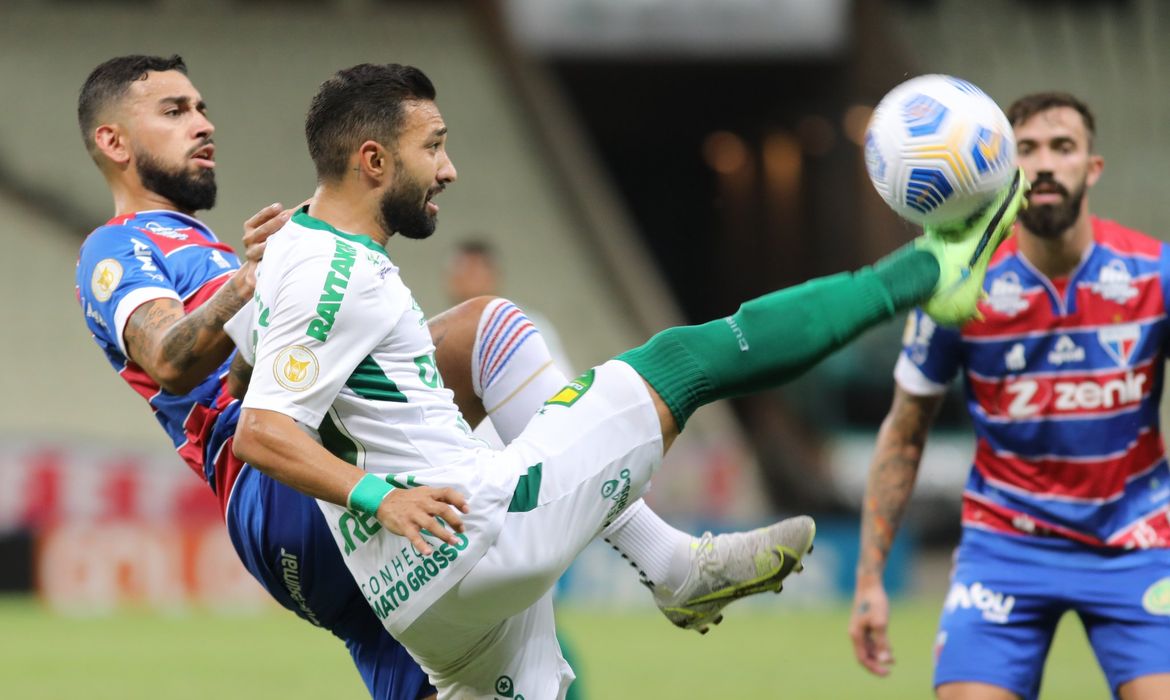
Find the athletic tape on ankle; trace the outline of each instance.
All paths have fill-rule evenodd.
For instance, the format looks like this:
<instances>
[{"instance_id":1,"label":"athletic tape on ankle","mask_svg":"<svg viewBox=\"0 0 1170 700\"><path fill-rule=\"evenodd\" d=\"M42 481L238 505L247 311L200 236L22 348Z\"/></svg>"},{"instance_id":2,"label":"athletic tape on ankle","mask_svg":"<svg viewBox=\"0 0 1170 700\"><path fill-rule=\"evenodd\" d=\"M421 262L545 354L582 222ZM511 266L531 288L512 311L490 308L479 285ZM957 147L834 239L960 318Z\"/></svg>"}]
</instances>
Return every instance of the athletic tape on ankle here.
<instances>
[{"instance_id":1,"label":"athletic tape on ankle","mask_svg":"<svg viewBox=\"0 0 1170 700\"><path fill-rule=\"evenodd\" d=\"M381 502L394 488L385 479L373 474L366 474L353 488L347 496L347 507L371 515L375 515Z\"/></svg>"}]
</instances>

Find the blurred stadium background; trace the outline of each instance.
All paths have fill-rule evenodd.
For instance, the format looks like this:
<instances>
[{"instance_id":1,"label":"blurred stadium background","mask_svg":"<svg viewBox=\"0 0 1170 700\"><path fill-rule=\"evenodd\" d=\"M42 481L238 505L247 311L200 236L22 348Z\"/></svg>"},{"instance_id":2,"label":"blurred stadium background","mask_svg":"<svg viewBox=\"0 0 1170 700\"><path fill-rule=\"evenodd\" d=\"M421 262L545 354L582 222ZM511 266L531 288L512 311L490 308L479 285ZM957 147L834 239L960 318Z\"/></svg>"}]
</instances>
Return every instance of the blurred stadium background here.
<instances>
[{"instance_id":1,"label":"blurred stadium background","mask_svg":"<svg viewBox=\"0 0 1170 700\"><path fill-rule=\"evenodd\" d=\"M858 144L870 109L889 88L913 74L945 71L974 81L1004 105L1027 90L1066 89L1085 97L1096 111L1107 174L1092 196L1098 213L1164 237L1163 166L1170 144L1170 10L1159 0L432 0L3 0L0 27L0 217L5 223L0 327L6 329L0 443L0 698L362 697L362 689L340 644L272 606L235 560L209 492L184 469L140 401L114 376L87 336L71 288L77 248L86 232L113 215L109 196L77 137L76 94L89 70L110 56L128 53L182 54L217 126L219 206L203 218L235 245L245 218L268 202L298 203L314 186L301 132L304 109L317 84L338 68L363 61L415 63L435 79L461 181L444 196L440 234L427 243L396 242L390 247L425 310L445 309L441 270L454 242L473 235L495 243L507 272L506 294L553 320L577 368L597 363L668 324L726 315L744 298L870 261L914 235L870 190ZM798 512L815 513L821 525L816 554L781 598L743 604L714 635L687 637L659 620L630 571L606 548L589 549L563 585L564 628L577 653L588 697L928 698L934 617L945 592L948 553L958 534L958 499L973 444L956 394L936 429L888 584L899 596L892 633L900 664L887 681L871 679L854 663L846 634L860 496L875 428L888 407L900 325L892 322L781 391L702 411L669 459L648 500L670 521L689 530L741 528ZM1096 698L1108 695L1078 626L1066 619L1045 682L1043 698Z\"/></svg>"}]
</instances>

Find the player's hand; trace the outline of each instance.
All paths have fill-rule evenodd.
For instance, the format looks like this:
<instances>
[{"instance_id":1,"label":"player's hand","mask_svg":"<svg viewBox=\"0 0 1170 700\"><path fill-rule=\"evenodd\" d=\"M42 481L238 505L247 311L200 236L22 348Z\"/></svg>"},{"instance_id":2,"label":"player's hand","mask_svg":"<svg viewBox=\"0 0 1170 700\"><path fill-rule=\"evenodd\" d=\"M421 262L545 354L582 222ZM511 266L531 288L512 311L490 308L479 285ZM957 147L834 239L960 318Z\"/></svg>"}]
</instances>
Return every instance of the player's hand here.
<instances>
[{"instance_id":1,"label":"player's hand","mask_svg":"<svg viewBox=\"0 0 1170 700\"><path fill-rule=\"evenodd\" d=\"M406 537L423 556L432 553L432 548L421 535L421 529L451 545L459 545L460 541L455 534L465 531L461 513L469 512L466 500L459 492L451 488L440 488L420 486L407 489L395 489L385 497L378 508L377 520L393 533Z\"/></svg>"},{"instance_id":2,"label":"player's hand","mask_svg":"<svg viewBox=\"0 0 1170 700\"><path fill-rule=\"evenodd\" d=\"M243 240L245 260L257 263L263 256L266 240L283 226L291 217L293 210L284 210L281 204L275 203L260 210L245 222Z\"/></svg>"},{"instance_id":3,"label":"player's hand","mask_svg":"<svg viewBox=\"0 0 1170 700\"><path fill-rule=\"evenodd\" d=\"M889 617L889 604L887 595L880 582L875 584L858 584L849 626L849 633L852 640L855 655L860 664L873 674L883 677L889 674L894 661L887 636Z\"/></svg>"}]
</instances>

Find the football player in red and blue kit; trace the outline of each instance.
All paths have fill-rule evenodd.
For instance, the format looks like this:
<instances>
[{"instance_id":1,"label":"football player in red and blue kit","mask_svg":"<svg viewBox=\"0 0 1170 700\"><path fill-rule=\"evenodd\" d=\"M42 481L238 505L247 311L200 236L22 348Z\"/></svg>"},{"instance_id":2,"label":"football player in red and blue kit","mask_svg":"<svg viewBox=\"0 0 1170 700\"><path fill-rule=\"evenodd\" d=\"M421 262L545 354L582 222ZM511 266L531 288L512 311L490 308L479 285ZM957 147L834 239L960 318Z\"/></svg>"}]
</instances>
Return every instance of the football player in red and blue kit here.
<instances>
[{"instance_id":1,"label":"football player in red and blue kit","mask_svg":"<svg viewBox=\"0 0 1170 700\"><path fill-rule=\"evenodd\" d=\"M855 605L850 627L857 658L869 671L886 676L893 661L887 636L890 606L881 581L887 555L910 496L926 436L949 382L961 373L978 444L962 501L963 533L936 641L935 691L940 699L982 700L1038 697L1044 661L1060 617L1071 610L1080 618L1114 696L1127 700L1170 699L1170 475L1159 427L1159 408L1167 350L1170 294L1170 248L1161 241L1090 214L1086 193L1103 173L1103 159L1093 151L1094 118L1085 104L1069 94L1041 93L1020 98L1007 112L1015 130L1019 163L1030 179L1029 208L1018 216L1017 235L998 250L986 275L982 317L957 328L938 326L920 312L911 313L897 370L894 403L881 429L865 497Z\"/></svg>"},{"instance_id":2,"label":"football player in red and blue kit","mask_svg":"<svg viewBox=\"0 0 1170 700\"><path fill-rule=\"evenodd\" d=\"M277 205L264 209L245 225L247 259L243 262L192 214L214 206L215 196L213 126L180 58L125 56L106 61L91 73L79 96L79 120L87 148L110 185L118 215L89 235L80 251L76 280L78 297L90 331L117 373L148 402L185 463L207 482L219 501L233 544L245 566L282 605L312 623L330 630L345 642L371 695L382 700L410 700L435 694L417 663L385 631L349 576L315 500L248 467L233 456L231 446L240 407L226 389L232 346L222 327L253 295L256 263L267 237L288 220Z\"/></svg>"}]
</instances>

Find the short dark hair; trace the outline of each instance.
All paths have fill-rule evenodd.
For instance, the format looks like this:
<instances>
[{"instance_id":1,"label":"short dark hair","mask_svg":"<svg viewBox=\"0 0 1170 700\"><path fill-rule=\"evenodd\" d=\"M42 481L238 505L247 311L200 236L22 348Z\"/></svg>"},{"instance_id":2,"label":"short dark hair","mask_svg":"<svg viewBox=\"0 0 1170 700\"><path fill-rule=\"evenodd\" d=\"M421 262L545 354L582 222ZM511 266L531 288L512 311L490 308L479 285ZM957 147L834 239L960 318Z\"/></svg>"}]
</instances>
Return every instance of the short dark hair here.
<instances>
[{"instance_id":1,"label":"short dark hair","mask_svg":"<svg viewBox=\"0 0 1170 700\"><path fill-rule=\"evenodd\" d=\"M323 83L312 100L306 117L305 130L310 155L315 165L319 182L337 180L344 174L351 154L365 140L374 140L388 147L396 142L404 117L404 103L408 101L435 100L436 91L430 79L418 68L399 64L360 64L339 71Z\"/></svg>"},{"instance_id":2,"label":"short dark hair","mask_svg":"<svg viewBox=\"0 0 1170 700\"><path fill-rule=\"evenodd\" d=\"M1092 148L1095 132L1095 119L1089 107L1081 100L1070 93L1055 91L1033 93L1022 96L1010 105L1006 113L1010 123L1014 127L1023 123L1039 113L1052 109L1063 107L1071 108L1078 112L1081 116L1088 135L1088 146Z\"/></svg>"},{"instance_id":3,"label":"short dark hair","mask_svg":"<svg viewBox=\"0 0 1170 700\"><path fill-rule=\"evenodd\" d=\"M494 264L496 255L495 248L491 243L484 239L478 238L472 238L470 239L465 239L457 243L455 250L456 254L464 255L479 256Z\"/></svg>"},{"instance_id":4,"label":"short dark hair","mask_svg":"<svg viewBox=\"0 0 1170 700\"><path fill-rule=\"evenodd\" d=\"M175 70L187 75L186 63L176 54L166 58L157 56L137 55L119 56L103 62L91 72L80 90L78 101L78 121L86 147L92 155L96 155L96 146L93 136L93 132L104 109L125 95L131 83L145 78L149 71L159 72Z\"/></svg>"}]
</instances>

